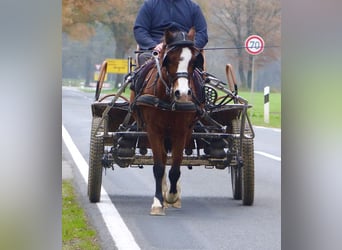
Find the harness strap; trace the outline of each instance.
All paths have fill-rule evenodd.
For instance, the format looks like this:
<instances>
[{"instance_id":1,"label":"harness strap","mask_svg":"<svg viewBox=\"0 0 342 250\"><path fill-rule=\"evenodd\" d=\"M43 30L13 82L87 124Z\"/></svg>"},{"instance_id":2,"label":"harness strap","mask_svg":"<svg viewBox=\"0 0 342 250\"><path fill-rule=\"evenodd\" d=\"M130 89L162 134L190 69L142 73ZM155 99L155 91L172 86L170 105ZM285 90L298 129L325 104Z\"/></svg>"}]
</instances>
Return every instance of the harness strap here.
<instances>
[{"instance_id":1,"label":"harness strap","mask_svg":"<svg viewBox=\"0 0 342 250\"><path fill-rule=\"evenodd\" d=\"M178 111L199 112L199 106L192 102L188 102L184 103L176 102L169 103L159 99L156 96L150 95L145 94L145 95L138 96L136 100L136 105L139 106L147 106L159 108L164 110L173 111Z\"/></svg>"},{"instance_id":2,"label":"harness strap","mask_svg":"<svg viewBox=\"0 0 342 250\"><path fill-rule=\"evenodd\" d=\"M168 85L163 78L161 72L160 64L159 59L159 52L155 51L154 50L152 54L154 58L155 59L158 72L158 74L160 77L160 79L164 85L166 90L166 94L169 95L170 95L171 92L169 87L168 86Z\"/></svg>"},{"instance_id":3,"label":"harness strap","mask_svg":"<svg viewBox=\"0 0 342 250\"><path fill-rule=\"evenodd\" d=\"M177 72L175 77L172 78L169 76L170 79L168 80L172 83L173 83L180 78L184 78L189 79L189 73L187 72Z\"/></svg>"}]
</instances>

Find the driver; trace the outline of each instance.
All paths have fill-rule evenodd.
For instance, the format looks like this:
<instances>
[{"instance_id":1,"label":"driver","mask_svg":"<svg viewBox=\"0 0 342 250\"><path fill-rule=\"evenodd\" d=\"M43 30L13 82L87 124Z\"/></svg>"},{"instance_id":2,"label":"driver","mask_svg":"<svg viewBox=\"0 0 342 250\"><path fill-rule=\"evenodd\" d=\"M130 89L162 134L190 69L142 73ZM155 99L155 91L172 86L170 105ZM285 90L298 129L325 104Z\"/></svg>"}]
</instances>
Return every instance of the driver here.
<instances>
[{"instance_id":1,"label":"driver","mask_svg":"<svg viewBox=\"0 0 342 250\"><path fill-rule=\"evenodd\" d=\"M202 50L208 42L207 25L205 18L199 5L191 0L145 0L138 12L133 29L135 39L138 45L138 49L143 53L138 53L137 60L137 69L131 76L131 101L135 98L136 91L140 89L144 76L153 65L153 60L149 60L152 56L152 50L159 52L161 51L163 44L162 39L166 29L183 31L187 33L193 26L196 32L194 44L202 53L200 53L196 60L195 65L200 71L204 71L204 58ZM196 73L195 79L200 79L199 73Z\"/></svg>"},{"instance_id":2,"label":"driver","mask_svg":"<svg viewBox=\"0 0 342 250\"><path fill-rule=\"evenodd\" d=\"M194 26L196 33L194 44L199 49L203 49L208 42L207 25L205 18L199 5L191 0L145 0L138 13L133 30L135 38L140 50L154 50L160 52L162 45L162 38L166 29L171 29L187 32ZM151 52L138 54L138 65L142 65L145 61L151 57Z\"/></svg>"}]
</instances>

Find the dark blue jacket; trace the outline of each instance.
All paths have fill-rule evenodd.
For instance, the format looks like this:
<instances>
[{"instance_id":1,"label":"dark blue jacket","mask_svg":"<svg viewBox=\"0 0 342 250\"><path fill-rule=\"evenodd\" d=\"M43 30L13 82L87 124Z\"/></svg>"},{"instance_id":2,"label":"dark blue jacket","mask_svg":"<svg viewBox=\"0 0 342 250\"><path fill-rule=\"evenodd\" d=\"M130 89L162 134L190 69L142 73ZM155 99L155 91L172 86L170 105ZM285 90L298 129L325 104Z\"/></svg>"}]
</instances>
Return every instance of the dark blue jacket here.
<instances>
[{"instance_id":1,"label":"dark blue jacket","mask_svg":"<svg viewBox=\"0 0 342 250\"><path fill-rule=\"evenodd\" d=\"M190 0L145 0L138 13L133 30L135 38L141 49L151 49L161 42L164 31L167 28L176 28L182 31L188 32L190 28L194 26L196 31L195 46L202 49L208 42L207 27L206 21L200 8L199 5Z\"/></svg>"}]
</instances>

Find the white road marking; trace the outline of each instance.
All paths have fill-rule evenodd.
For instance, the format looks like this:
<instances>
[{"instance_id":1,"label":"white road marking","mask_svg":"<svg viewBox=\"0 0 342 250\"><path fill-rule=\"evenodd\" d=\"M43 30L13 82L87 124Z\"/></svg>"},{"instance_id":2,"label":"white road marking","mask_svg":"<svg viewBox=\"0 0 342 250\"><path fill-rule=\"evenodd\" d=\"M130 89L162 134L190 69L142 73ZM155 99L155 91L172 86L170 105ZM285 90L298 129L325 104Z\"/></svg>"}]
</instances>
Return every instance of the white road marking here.
<instances>
[{"instance_id":1,"label":"white road marking","mask_svg":"<svg viewBox=\"0 0 342 250\"><path fill-rule=\"evenodd\" d=\"M263 129L267 130L271 130L275 132L280 132L281 134L281 129L279 128L274 128L259 126L252 126L255 128Z\"/></svg>"},{"instance_id":2,"label":"white road marking","mask_svg":"<svg viewBox=\"0 0 342 250\"><path fill-rule=\"evenodd\" d=\"M101 202L97 203L96 204L101 213L101 214L109 232L113 239L116 245L119 250L129 250L140 249L133 236L124 222L122 218L117 210L115 206L111 201L109 196L103 187L101 189ZM86 183L88 183L88 168L89 168L87 163L77 148L73 141L71 137L63 125L62 126L62 137L76 165L81 173L83 178Z\"/></svg>"},{"instance_id":3,"label":"white road marking","mask_svg":"<svg viewBox=\"0 0 342 250\"><path fill-rule=\"evenodd\" d=\"M275 155L270 154L260 151L254 151L254 153L267 157L273 159L277 161L280 161L281 163L281 157L273 156Z\"/></svg>"}]
</instances>

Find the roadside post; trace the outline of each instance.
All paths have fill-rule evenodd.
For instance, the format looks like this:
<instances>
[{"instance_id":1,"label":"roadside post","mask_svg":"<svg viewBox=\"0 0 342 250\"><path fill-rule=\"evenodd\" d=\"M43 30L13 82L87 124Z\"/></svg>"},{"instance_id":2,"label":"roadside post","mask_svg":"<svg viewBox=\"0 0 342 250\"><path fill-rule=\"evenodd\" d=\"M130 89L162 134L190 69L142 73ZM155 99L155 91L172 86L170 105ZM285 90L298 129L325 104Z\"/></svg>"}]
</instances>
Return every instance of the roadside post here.
<instances>
[{"instance_id":1,"label":"roadside post","mask_svg":"<svg viewBox=\"0 0 342 250\"><path fill-rule=\"evenodd\" d=\"M268 86L267 85L264 89L264 121L265 123L269 123L269 101L270 87Z\"/></svg>"}]
</instances>

